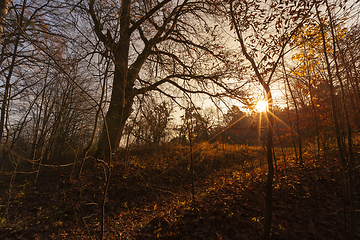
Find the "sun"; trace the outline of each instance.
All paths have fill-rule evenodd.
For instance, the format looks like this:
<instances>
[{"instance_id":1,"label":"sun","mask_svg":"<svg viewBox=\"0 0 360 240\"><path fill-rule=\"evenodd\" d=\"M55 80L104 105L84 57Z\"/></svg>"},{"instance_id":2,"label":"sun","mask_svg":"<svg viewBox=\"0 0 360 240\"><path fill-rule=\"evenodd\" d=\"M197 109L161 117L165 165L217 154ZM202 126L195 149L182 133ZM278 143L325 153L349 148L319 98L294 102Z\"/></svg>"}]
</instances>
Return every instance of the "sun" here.
<instances>
[{"instance_id":1,"label":"sun","mask_svg":"<svg viewBox=\"0 0 360 240\"><path fill-rule=\"evenodd\" d=\"M268 108L268 106L267 101L262 100L258 100L258 101L255 107L255 110L259 112L266 112Z\"/></svg>"}]
</instances>

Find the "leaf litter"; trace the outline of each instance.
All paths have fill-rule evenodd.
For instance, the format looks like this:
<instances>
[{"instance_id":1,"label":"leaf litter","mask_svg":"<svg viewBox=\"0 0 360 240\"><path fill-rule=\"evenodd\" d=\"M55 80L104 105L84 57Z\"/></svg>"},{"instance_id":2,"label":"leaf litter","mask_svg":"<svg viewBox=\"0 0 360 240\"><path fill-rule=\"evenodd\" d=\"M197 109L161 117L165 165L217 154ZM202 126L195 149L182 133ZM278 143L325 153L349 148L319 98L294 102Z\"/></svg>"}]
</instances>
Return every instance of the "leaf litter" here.
<instances>
[{"instance_id":1,"label":"leaf litter","mask_svg":"<svg viewBox=\"0 0 360 240\"><path fill-rule=\"evenodd\" d=\"M154 163L146 163L137 159L125 165L119 162L114 163L110 187L106 205L105 234L106 239L248 239L260 239L263 228L262 224L265 211L264 204L264 192L266 176L266 166L259 168L256 162L241 165L237 162L219 166L213 158L211 165L217 167L196 166L196 193L195 204L191 201L190 178L186 164L174 161L174 167L169 163L164 167ZM1 175L0 210L0 239L97 239L100 235L101 204L104 185L104 175L102 166L96 163L86 165L81 179L73 180L72 169L45 169L39 173L38 181L34 184L34 176L18 174L9 199L10 176ZM304 159L304 167L293 163L285 172L284 164L279 164L274 180L273 191L273 208L272 239L343 239L349 228L349 222L344 222L344 215L348 220L349 210L343 208L346 203L343 174L340 168L340 164L336 158L329 157L318 159ZM357 237L360 238L360 218L358 210L356 216ZM355 174L355 189L360 189L359 175ZM359 195L356 191L356 209L359 209ZM5 213L8 205L8 214Z\"/></svg>"}]
</instances>

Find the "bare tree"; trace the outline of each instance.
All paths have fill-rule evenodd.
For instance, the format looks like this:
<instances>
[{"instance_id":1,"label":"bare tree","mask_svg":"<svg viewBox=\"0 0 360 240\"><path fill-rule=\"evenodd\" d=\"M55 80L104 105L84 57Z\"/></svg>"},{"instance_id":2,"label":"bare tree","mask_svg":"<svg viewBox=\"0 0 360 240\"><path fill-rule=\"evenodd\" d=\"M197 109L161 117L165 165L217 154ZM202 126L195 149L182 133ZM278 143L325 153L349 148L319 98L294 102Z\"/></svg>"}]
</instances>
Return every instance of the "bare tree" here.
<instances>
[{"instance_id":1,"label":"bare tree","mask_svg":"<svg viewBox=\"0 0 360 240\"><path fill-rule=\"evenodd\" d=\"M169 90L174 88L193 93L203 93L218 96L222 94L219 90L227 88L226 84L220 78L223 74L226 64L219 43L213 43L211 33L216 33L215 27L209 25L209 21L205 17L206 8L203 1L184 1L180 2L168 0L158 1L136 2L126 0L116 5L107 4L103 2L93 0L85 7L90 15L92 24L97 37L101 43L107 58L113 62L114 70L111 97L108 110L100 136L96 157L106 156L117 149L125 123L131 113L135 96L150 91L157 91L173 98L173 91ZM216 85L218 89L210 91L210 85Z\"/></svg>"},{"instance_id":2,"label":"bare tree","mask_svg":"<svg viewBox=\"0 0 360 240\"><path fill-rule=\"evenodd\" d=\"M255 1L229 1L229 5L225 6L226 12L231 20L231 28L235 29L236 39L240 46L241 51L245 58L250 63L250 67L254 73L254 77L261 85L265 93L268 106L267 116L268 122L268 128L266 148L267 152L268 173L267 177L265 195L266 193L265 202L266 210L264 220L264 226L263 239L269 239L271 231L272 211L272 185L274 173L273 162L273 99L270 85L278 64L286 52L287 45L290 43L292 37L307 18L309 11L312 7L309 3L303 2L287 1L283 3L282 2L272 1L268 4ZM286 20L286 15L293 15L296 11L297 17ZM296 6L295 10L292 8Z\"/></svg>"},{"instance_id":3,"label":"bare tree","mask_svg":"<svg viewBox=\"0 0 360 240\"><path fill-rule=\"evenodd\" d=\"M322 39L322 47L326 65L328 84L330 89L330 93L336 137L338 149L344 172L345 178L347 198L348 198L350 207L350 230L349 239L355 239L355 213L354 184L352 172L354 157L353 151L352 128L349 117L348 107L346 103L346 95L343 80L340 71L338 60L340 54L342 50L338 44L339 38L339 34L337 31L336 20L334 15L328 2L326 0L325 4L328 21L329 31L331 35L329 48L327 44L325 22L324 18L321 18L320 14L319 5L316 5L317 18L319 22L320 32ZM341 139L340 124L346 126L347 134L347 143L348 147L346 147L346 142ZM335 76L340 86L340 105L336 101ZM341 112L345 119L345 123L341 124L343 120L339 119L336 112L338 108L342 108ZM330 61L331 57L329 53L332 53L333 67ZM332 67L335 68L333 74ZM327 50L330 48L332 51Z\"/></svg>"},{"instance_id":4,"label":"bare tree","mask_svg":"<svg viewBox=\"0 0 360 240\"><path fill-rule=\"evenodd\" d=\"M22 140L22 145L27 145L27 152L23 154L34 160L46 155L58 156L54 150L58 150L62 153L69 152L83 145L81 141L86 139L83 134L87 128L84 119L91 121L94 112L87 99L80 92L85 90L91 93L90 85L85 76L81 62L69 47L72 41L68 41L67 35L59 33L66 27L70 27L65 21L61 26L53 24L57 18L65 12L60 2L47 0L41 1L26 1L16 2L10 9L4 30L1 53L2 69L0 73L3 81L1 94L3 98L1 109L1 118L0 125L1 136L12 142L3 145L5 154L19 143L16 142ZM59 142L58 148L52 147ZM70 147L69 151L60 151Z\"/></svg>"}]
</instances>

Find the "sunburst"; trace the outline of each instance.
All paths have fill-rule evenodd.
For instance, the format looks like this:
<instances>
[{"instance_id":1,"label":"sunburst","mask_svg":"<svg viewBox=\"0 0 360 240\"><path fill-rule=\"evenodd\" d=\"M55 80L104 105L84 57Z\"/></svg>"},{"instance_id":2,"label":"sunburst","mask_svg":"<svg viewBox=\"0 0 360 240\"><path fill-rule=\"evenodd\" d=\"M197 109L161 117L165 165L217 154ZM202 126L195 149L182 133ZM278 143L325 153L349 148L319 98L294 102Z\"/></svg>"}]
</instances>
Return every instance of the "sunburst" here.
<instances>
[{"instance_id":1,"label":"sunburst","mask_svg":"<svg viewBox=\"0 0 360 240\"><path fill-rule=\"evenodd\" d=\"M266 112L268 109L268 105L267 101L263 100L258 100L258 101L255 107L255 110L259 112Z\"/></svg>"}]
</instances>

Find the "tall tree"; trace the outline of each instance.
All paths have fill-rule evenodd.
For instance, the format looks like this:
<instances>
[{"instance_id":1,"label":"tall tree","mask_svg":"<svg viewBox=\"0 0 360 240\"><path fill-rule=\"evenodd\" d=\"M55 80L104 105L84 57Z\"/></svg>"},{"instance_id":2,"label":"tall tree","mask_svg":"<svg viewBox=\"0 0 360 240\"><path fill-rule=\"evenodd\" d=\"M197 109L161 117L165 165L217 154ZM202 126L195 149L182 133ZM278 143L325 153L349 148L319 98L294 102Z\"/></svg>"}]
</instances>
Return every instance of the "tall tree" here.
<instances>
[{"instance_id":1,"label":"tall tree","mask_svg":"<svg viewBox=\"0 0 360 240\"><path fill-rule=\"evenodd\" d=\"M338 55L342 50L337 48L339 47L338 42L342 36L341 31L339 35L336 31L336 22L334 14L331 10L328 2L325 2L327 15L329 23L331 38L331 42L330 48L333 55L333 60L335 67L335 75L340 85L340 96L341 102L342 112L345 117L346 126L347 130L347 136L348 154L346 154L346 143L343 142L339 143L339 139L338 135L339 133L338 129L336 116L333 116L336 130L336 138L338 142L338 148L340 156L343 166L345 174L345 180L347 187L347 194L349 199L350 209L350 230L349 239L355 239L355 208L354 191L352 171L354 154L353 155L352 127L349 118L349 114L346 103L346 95L343 80L340 74L339 66L338 61ZM326 64L328 72L328 79L332 101L333 109L336 109L337 106L333 100L335 96L332 76L330 70L330 64L328 58L327 51L328 53L327 47L325 43L325 36L324 25L323 21L320 17L319 11L317 6L317 13L318 19L320 26L320 32L322 37L323 43L323 47Z\"/></svg>"},{"instance_id":2,"label":"tall tree","mask_svg":"<svg viewBox=\"0 0 360 240\"><path fill-rule=\"evenodd\" d=\"M111 2L90 0L87 9L92 21L94 32L105 49L103 49L104 55L113 62L114 68L110 102L98 143L96 157L109 157L110 153L115 151L118 147L124 126L131 113L135 96L153 90L163 93L170 97L173 92L168 90L170 86L192 93L205 93L215 96L219 95L219 89L225 89L226 85L221 81L220 77L226 65L223 61L223 55L219 47L219 43L214 43L211 34L215 32L215 27L211 26L205 17L206 8L203 1L190 0L180 1L165 0L161 1L138 1L124 0L120 2ZM203 89L214 83L218 88L212 92Z\"/></svg>"},{"instance_id":3,"label":"tall tree","mask_svg":"<svg viewBox=\"0 0 360 240\"><path fill-rule=\"evenodd\" d=\"M279 63L286 52L288 44L293 36L308 17L309 10L313 7L305 1L270 1L270 3L265 2L261 3L257 1L239 1L231 0L225 8L230 19L231 28L235 30L236 38L240 46L241 52L248 62L255 78L262 87L265 93L268 106L267 115L268 123L267 144L266 142L268 171L265 194L265 202L266 210L264 220L264 226L263 239L269 239L271 232L272 210L272 185L274 173L273 160L273 101L271 87L272 79ZM290 17L295 14L297 17Z\"/></svg>"}]
</instances>

